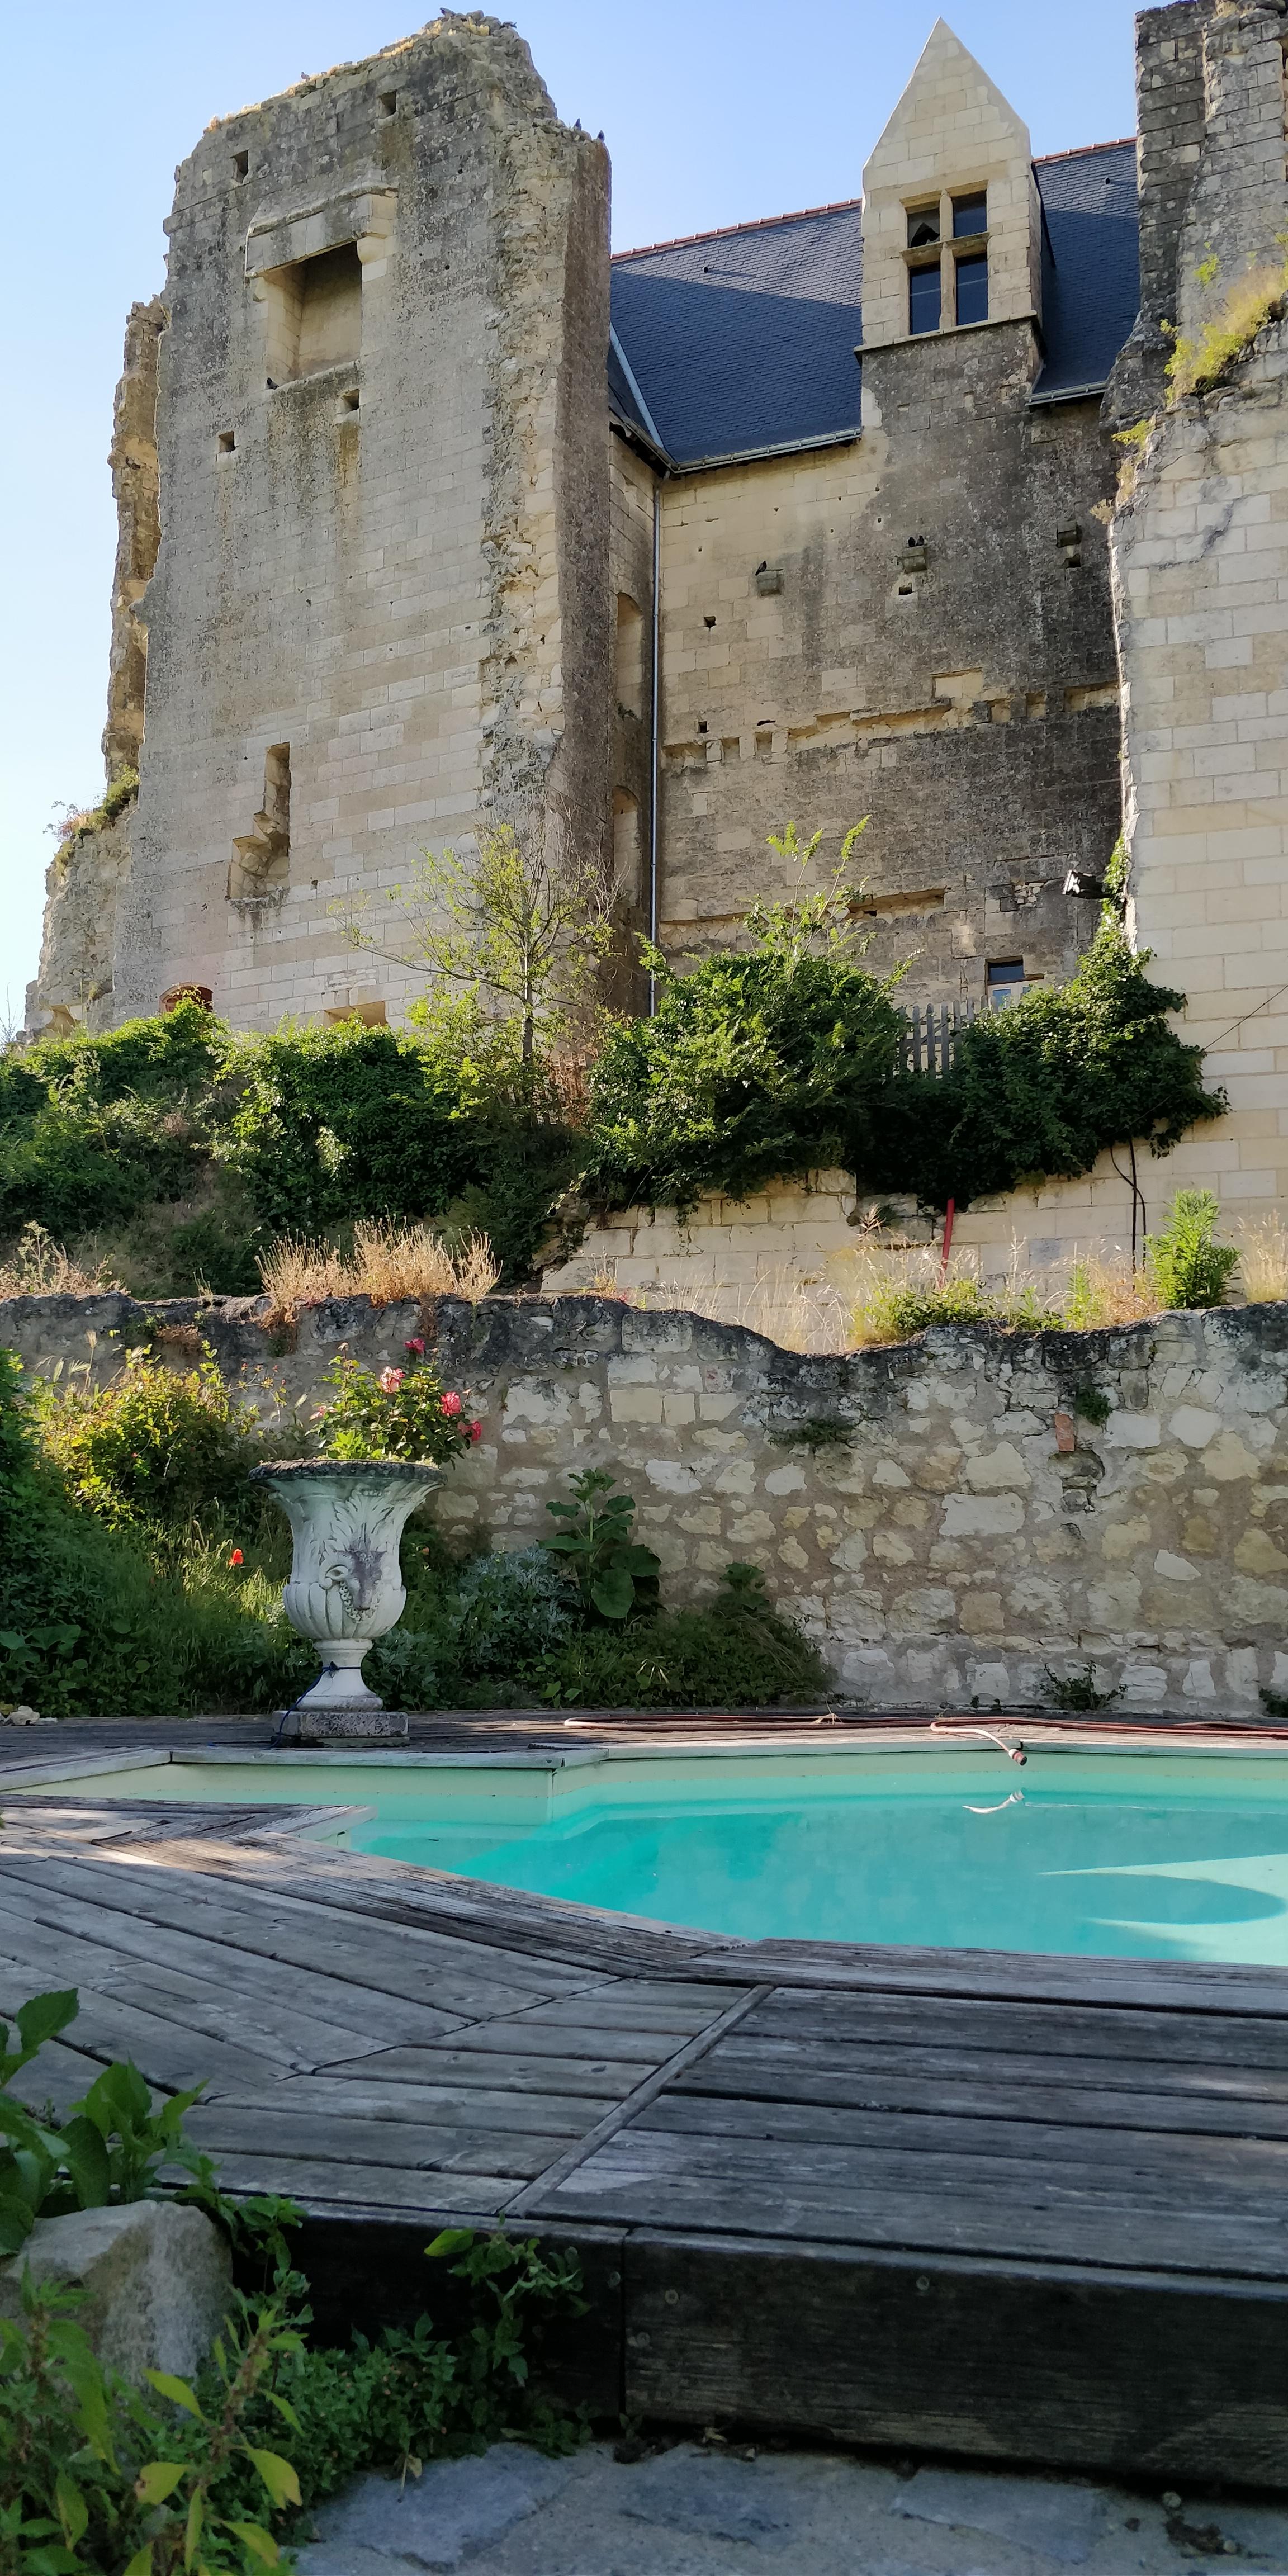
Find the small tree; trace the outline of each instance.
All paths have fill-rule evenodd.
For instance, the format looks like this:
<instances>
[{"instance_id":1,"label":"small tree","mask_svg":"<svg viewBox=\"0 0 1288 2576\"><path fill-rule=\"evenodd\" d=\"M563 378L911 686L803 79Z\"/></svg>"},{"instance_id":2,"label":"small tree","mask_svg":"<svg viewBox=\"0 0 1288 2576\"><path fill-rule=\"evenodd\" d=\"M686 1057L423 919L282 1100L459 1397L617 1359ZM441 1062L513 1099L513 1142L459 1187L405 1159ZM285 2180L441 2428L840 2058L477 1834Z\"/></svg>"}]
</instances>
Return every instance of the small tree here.
<instances>
[{"instance_id":1,"label":"small tree","mask_svg":"<svg viewBox=\"0 0 1288 2576\"><path fill-rule=\"evenodd\" d=\"M416 861L409 884L390 889L386 899L407 926L401 947L388 950L370 923L369 897L343 899L332 907L351 943L430 976L436 985L454 986L468 1001L490 996L501 1017L518 1022L521 1060L525 1066L566 1031L571 1013L585 1003L611 934L611 891L594 868L573 858L552 859L536 832L503 823L479 836L477 859L448 845L440 855L426 850Z\"/></svg>"}]
</instances>

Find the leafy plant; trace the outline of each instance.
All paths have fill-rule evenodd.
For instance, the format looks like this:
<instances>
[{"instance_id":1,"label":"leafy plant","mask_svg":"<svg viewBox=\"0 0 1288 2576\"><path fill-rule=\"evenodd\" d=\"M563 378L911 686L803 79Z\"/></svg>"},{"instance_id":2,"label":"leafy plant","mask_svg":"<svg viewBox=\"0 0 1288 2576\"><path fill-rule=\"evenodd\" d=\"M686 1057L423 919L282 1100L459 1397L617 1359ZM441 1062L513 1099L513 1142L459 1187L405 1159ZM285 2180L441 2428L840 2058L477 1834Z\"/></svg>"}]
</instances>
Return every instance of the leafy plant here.
<instances>
[{"instance_id":1,"label":"leafy plant","mask_svg":"<svg viewBox=\"0 0 1288 2576\"><path fill-rule=\"evenodd\" d=\"M407 1368L389 1367L379 1374L362 1366L342 1348L324 1375L335 1391L331 1401L317 1408L314 1415L325 1454L343 1460L402 1458L429 1462L450 1461L479 1440L482 1426L464 1413L461 1395L444 1389L419 1340L407 1343Z\"/></svg>"},{"instance_id":2,"label":"leafy plant","mask_svg":"<svg viewBox=\"0 0 1288 2576\"><path fill-rule=\"evenodd\" d=\"M1086 1664L1063 1677L1057 1675L1048 1667L1044 1667L1047 1686L1047 1696L1053 1706L1069 1713L1089 1713L1108 1707L1123 1696L1123 1685L1104 1692L1097 1687L1094 1663L1088 1660Z\"/></svg>"},{"instance_id":3,"label":"leafy plant","mask_svg":"<svg viewBox=\"0 0 1288 2576\"><path fill-rule=\"evenodd\" d=\"M550 1669L542 1696L550 1705L635 1708L754 1707L826 1700L831 1686L819 1653L797 1626L774 1610L759 1570L746 1564L729 1567L714 1601L702 1609L659 1614L647 1623L589 1629L574 1637Z\"/></svg>"},{"instance_id":4,"label":"leafy plant","mask_svg":"<svg viewBox=\"0 0 1288 2576\"><path fill-rule=\"evenodd\" d=\"M11 2049L9 2026L0 2021L0 2134L7 2142L0 2150L0 2254L18 2252L37 2218L146 2197L163 2163L184 2162L182 2119L202 2089L172 2095L154 2107L149 2087L133 2065L118 2062L108 2065L61 2119L48 2112L38 2119L9 2089L45 2043L68 2025L79 2009L76 1991L42 1993L21 2006L16 2017L18 2046Z\"/></svg>"},{"instance_id":5,"label":"leafy plant","mask_svg":"<svg viewBox=\"0 0 1288 2576\"><path fill-rule=\"evenodd\" d=\"M1075 1389L1071 1401L1071 1409L1076 1416L1101 1428L1110 1418L1113 1408L1111 1400L1107 1393L1089 1380L1083 1380Z\"/></svg>"},{"instance_id":6,"label":"leafy plant","mask_svg":"<svg viewBox=\"0 0 1288 2576\"><path fill-rule=\"evenodd\" d=\"M1208 1190L1181 1190L1174 1196L1164 1231L1146 1241L1146 1263L1164 1309L1204 1309L1222 1305L1228 1280L1240 1261L1237 1248L1215 1244L1213 1231L1221 1210L1216 1196Z\"/></svg>"},{"instance_id":7,"label":"leafy plant","mask_svg":"<svg viewBox=\"0 0 1288 2576\"><path fill-rule=\"evenodd\" d=\"M634 1499L625 1492L611 1494L617 1478L607 1471L594 1469L568 1476L576 1501L547 1503L546 1511L565 1525L557 1535L539 1541L542 1547L566 1561L566 1570L576 1583L584 1612L615 1622L625 1621L636 1608L656 1601L660 1562L654 1551L633 1541Z\"/></svg>"}]
</instances>

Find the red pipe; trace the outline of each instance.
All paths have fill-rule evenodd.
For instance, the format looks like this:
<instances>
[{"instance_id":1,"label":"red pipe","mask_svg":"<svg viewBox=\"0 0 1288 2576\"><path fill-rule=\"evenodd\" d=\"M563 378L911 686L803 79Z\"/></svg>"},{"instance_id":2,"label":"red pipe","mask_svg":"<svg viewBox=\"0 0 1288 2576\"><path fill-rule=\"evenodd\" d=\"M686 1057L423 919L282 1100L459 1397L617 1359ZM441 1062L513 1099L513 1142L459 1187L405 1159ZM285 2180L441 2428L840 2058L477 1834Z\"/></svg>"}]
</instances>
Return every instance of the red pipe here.
<instances>
[{"instance_id":1,"label":"red pipe","mask_svg":"<svg viewBox=\"0 0 1288 2576\"><path fill-rule=\"evenodd\" d=\"M950 1257L955 1211L955 1199L949 1196L946 1207L941 1262L941 1280L946 1278Z\"/></svg>"}]
</instances>

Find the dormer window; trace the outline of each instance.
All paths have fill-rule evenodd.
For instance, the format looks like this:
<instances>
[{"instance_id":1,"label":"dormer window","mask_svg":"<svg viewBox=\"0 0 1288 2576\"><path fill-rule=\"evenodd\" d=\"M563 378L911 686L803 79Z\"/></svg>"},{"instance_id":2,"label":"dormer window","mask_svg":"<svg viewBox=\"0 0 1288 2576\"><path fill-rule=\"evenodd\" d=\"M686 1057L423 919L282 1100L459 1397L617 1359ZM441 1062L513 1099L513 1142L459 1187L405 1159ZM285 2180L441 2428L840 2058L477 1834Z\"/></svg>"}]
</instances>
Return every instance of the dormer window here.
<instances>
[{"instance_id":1,"label":"dormer window","mask_svg":"<svg viewBox=\"0 0 1288 2576\"><path fill-rule=\"evenodd\" d=\"M907 239L909 248L917 249L939 245L941 236L940 209L937 201L930 206L907 210Z\"/></svg>"}]
</instances>

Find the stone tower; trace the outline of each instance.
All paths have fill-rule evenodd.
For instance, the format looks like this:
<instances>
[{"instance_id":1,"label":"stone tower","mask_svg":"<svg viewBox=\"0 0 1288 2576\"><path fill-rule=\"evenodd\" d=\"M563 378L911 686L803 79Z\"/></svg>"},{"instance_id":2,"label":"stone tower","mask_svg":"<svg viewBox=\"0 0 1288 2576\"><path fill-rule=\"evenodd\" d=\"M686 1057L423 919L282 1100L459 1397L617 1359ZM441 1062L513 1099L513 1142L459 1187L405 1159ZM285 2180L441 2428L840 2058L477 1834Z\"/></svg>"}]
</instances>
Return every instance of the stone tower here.
<instances>
[{"instance_id":1,"label":"stone tower","mask_svg":"<svg viewBox=\"0 0 1288 2576\"><path fill-rule=\"evenodd\" d=\"M147 696L139 797L116 894L91 835L63 871L66 922L97 909L98 992L55 994L50 923L38 995L101 1024L155 1009L167 987L201 985L240 1027L273 1027L286 1012L391 1014L417 979L347 949L328 903L398 884L419 849L464 841L486 820L521 819L542 838L594 858L611 829L607 741L611 708L607 522L608 160L602 144L562 125L514 30L475 15L446 17L367 62L342 66L209 128L177 177L154 399L161 545L144 591L134 539L118 561L109 770L121 768L139 741L145 628ZM131 434L145 484L149 379L127 350Z\"/></svg>"}]
</instances>

